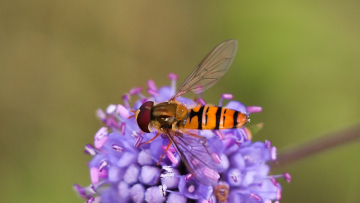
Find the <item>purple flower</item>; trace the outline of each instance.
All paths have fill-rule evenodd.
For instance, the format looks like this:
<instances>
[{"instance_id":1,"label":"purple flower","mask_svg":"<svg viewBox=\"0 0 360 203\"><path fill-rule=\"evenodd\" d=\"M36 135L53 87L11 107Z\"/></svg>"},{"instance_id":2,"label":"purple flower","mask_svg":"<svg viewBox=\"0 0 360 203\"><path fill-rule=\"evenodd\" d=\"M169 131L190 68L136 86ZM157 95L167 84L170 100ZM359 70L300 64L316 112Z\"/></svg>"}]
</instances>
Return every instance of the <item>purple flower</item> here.
<instances>
[{"instance_id":1,"label":"purple flower","mask_svg":"<svg viewBox=\"0 0 360 203\"><path fill-rule=\"evenodd\" d=\"M178 203L185 203L191 200L201 203L232 202L246 203L259 202L269 203L278 201L281 197L281 187L276 178L285 178L289 183L292 177L287 173L272 176L268 175L270 169L266 162L276 160L276 148L272 146L270 141L260 142L251 142L252 134L260 129L262 125L215 131L204 130L199 133L206 138L212 150L211 157L217 165L217 170L220 176L217 185L211 186L200 184L188 171L173 147L169 149L162 159L160 165L156 165L170 141L164 136L160 136L149 144L139 145L153 138L156 133L143 133L132 115L132 111L136 110L146 101L162 102L170 99L176 89L177 74L168 74L171 81L171 87L166 86L158 88L152 79L147 82L148 86L147 93L152 96L146 98L142 93L142 88L138 87L132 89L123 96L123 104L109 105L105 111L97 109L97 116L105 126L100 128L94 135L94 144L86 144L84 152L94 157L88 164L91 184L85 187L74 184L74 189L86 202L123 203L138 202L159 203L163 202ZM230 100L225 107L239 111L246 114L261 112L262 108L258 106L247 106L237 101L232 101L232 94L222 94L218 105L223 106L224 100ZM176 99L190 108L195 106L198 102L203 105L207 103L200 97L196 103L193 99L180 97ZM131 109L130 102L131 96L139 98ZM214 173L212 170L206 173ZM210 174L217 177L218 174Z\"/></svg>"}]
</instances>

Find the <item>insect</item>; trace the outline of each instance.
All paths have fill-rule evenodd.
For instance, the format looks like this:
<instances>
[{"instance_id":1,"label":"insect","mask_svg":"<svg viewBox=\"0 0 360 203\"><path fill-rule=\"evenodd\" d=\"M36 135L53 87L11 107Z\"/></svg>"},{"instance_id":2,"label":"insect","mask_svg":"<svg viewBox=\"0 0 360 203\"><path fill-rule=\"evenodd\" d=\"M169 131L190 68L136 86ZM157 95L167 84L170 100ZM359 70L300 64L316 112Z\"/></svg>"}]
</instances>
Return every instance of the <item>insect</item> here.
<instances>
[{"instance_id":1,"label":"insect","mask_svg":"<svg viewBox=\"0 0 360 203\"><path fill-rule=\"evenodd\" d=\"M170 141L164 153L169 149L172 144L186 166L188 170L196 180L205 185L213 185L219 177L216 171L217 166L214 162L211 149L206 139L198 134L194 133L195 130L213 130L238 128L244 125L247 121L247 116L240 112L226 108L207 105L203 106L199 105L195 108L189 109L184 105L177 101L176 98L190 91L195 93L199 93L213 86L223 76L230 66L234 58L237 48L237 40L227 40L217 46L206 56L185 81L171 98L169 101L156 104L152 101L146 101L135 113L135 118L141 130L146 133L153 132L157 132L156 136L150 140L141 144L150 143L161 134L166 135ZM158 164L160 164L162 155Z\"/></svg>"}]
</instances>

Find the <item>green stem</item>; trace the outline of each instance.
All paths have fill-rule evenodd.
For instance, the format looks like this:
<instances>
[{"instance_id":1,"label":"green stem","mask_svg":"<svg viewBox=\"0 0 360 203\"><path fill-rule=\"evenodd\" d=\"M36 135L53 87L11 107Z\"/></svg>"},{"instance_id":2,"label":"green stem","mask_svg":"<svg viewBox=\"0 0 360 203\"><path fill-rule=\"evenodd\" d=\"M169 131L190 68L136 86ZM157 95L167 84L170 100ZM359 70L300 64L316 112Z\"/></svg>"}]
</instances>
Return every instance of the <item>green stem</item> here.
<instances>
[{"instance_id":1,"label":"green stem","mask_svg":"<svg viewBox=\"0 0 360 203\"><path fill-rule=\"evenodd\" d=\"M273 169L279 167L281 167L296 161L300 160L309 156L314 155L318 153L323 152L328 149L339 146L343 144L349 143L355 141L360 138L360 125L357 125L342 131L331 134L324 137L319 138L315 140L293 148L285 150L278 154L277 159L275 162L270 163L270 165Z\"/></svg>"}]
</instances>

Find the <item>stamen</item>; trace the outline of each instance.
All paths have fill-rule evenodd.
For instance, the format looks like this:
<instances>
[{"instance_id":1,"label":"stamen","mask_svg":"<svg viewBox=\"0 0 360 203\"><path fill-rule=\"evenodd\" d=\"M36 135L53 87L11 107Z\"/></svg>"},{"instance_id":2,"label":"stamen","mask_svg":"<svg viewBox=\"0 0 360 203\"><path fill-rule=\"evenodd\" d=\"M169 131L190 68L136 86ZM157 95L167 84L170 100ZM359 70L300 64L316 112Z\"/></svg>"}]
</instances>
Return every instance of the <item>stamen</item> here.
<instances>
[{"instance_id":1,"label":"stamen","mask_svg":"<svg viewBox=\"0 0 360 203\"><path fill-rule=\"evenodd\" d=\"M267 140L265 140L265 146L266 148L270 148L271 146L271 141Z\"/></svg>"},{"instance_id":2,"label":"stamen","mask_svg":"<svg viewBox=\"0 0 360 203\"><path fill-rule=\"evenodd\" d=\"M279 201L275 201L274 203L281 203Z\"/></svg>"},{"instance_id":3,"label":"stamen","mask_svg":"<svg viewBox=\"0 0 360 203\"><path fill-rule=\"evenodd\" d=\"M102 178L107 178L108 177L108 173L107 170L103 170L99 172L99 177Z\"/></svg>"},{"instance_id":4,"label":"stamen","mask_svg":"<svg viewBox=\"0 0 360 203\"><path fill-rule=\"evenodd\" d=\"M271 200L267 199L263 202L266 203L272 203Z\"/></svg>"},{"instance_id":5,"label":"stamen","mask_svg":"<svg viewBox=\"0 0 360 203\"><path fill-rule=\"evenodd\" d=\"M96 112L96 116L103 122L104 122L106 118L106 114L104 113L102 109L97 109Z\"/></svg>"},{"instance_id":6,"label":"stamen","mask_svg":"<svg viewBox=\"0 0 360 203\"><path fill-rule=\"evenodd\" d=\"M176 91L176 82L178 78L178 75L173 73L169 73L168 76L168 77L171 81L171 87L172 93L173 95Z\"/></svg>"},{"instance_id":7,"label":"stamen","mask_svg":"<svg viewBox=\"0 0 360 203\"><path fill-rule=\"evenodd\" d=\"M175 152L176 152L176 149L172 146L170 146L168 150L168 151ZM162 150L166 150L167 146L168 145L162 145L161 148Z\"/></svg>"},{"instance_id":8,"label":"stamen","mask_svg":"<svg viewBox=\"0 0 360 203\"><path fill-rule=\"evenodd\" d=\"M147 83L148 86L147 93L153 96L158 96L158 92L157 87L155 84L153 80L148 80Z\"/></svg>"},{"instance_id":9,"label":"stamen","mask_svg":"<svg viewBox=\"0 0 360 203\"><path fill-rule=\"evenodd\" d=\"M223 106L223 101L224 99L228 100L232 100L233 99L233 95L232 94L224 93L226 94L222 94L219 102L219 106Z\"/></svg>"},{"instance_id":10,"label":"stamen","mask_svg":"<svg viewBox=\"0 0 360 203\"><path fill-rule=\"evenodd\" d=\"M130 108L129 99L130 101L130 95L128 94L124 94L122 97L124 104L126 108Z\"/></svg>"},{"instance_id":11,"label":"stamen","mask_svg":"<svg viewBox=\"0 0 360 203\"><path fill-rule=\"evenodd\" d=\"M278 188L276 192L276 199L279 200L281 199L281 189Z\"/></svg>"},{"instance_id":12,"label":"stamen","mask_svg":"<svg viewBox=\"0 0 360 203\"><path fill-rule=\"evenodd\" d=\"M169 151L166 152L167 156L172 163L176 165L178 164L178 160L171 151L167 150Z\"/></svg>"},{"instance_id":13,"label":"stamen","mask_svg":"<svg viewBox=\"0 0 360 203\"><path fill-rule=\"evenodd\" d=\"M132 88L129 92L130 96L131 95L139 94L142 90L142 87L134 87L136 88Z\"/></svg>"},{"instance_id":14,"label":"stamen","mask_svg":"<svg viewBox=\"0 0 360 203\"><path fill-rule=\"evenodd\" d=\"M113 116L109 116L106 120L105 124L109 127L111 127L118 128L118 125L116 121Z\"/></svg>"},{"instance_id":15,"label":"stamen","mask_svg":"<svg viewBox=\"0 0 360 203\"><path fill-rule=\"evenodd\" d=\"M191 161L193 165L195 165L199 164L199 161L196 159L194 159Z\"/></svg>"},{"instance_id":16,"label":"stamen","mask_svg":"<svg viewBox=\"0 0 360 203\"><path fill-rule=\"evenodd\" d=\"M177 80L178 79L178 75L174 73L169 73L168 76L169 79L172 80Z\"/></svg>"},{"instance_id":17,"label":"stamen","mask_svg":"<svg viewBox=\"0 0 360 203\"><path fill-rule=\"evenodd\" d=\"M271 158L273 161L276 160L277 156L277 150L275 146L274 146L270 148Z\"/></svg>"},{"instance_id":18,"label":"stamen","mask_svg":"<svg viewBox=\"0 0 360 203\"><path fill-rule=\"evenodd\" d=\"M191 193L195 191L195 189L194 185L191 185L188 189L189 192Z\"/></svg>"},{"instance_id":19,"label":"stamen","mask_svg":"<svg viewBox=\"0 0 360 203\"><path fill-rule=\"evenodd\" d=\"M92 167L90 170L90 178L92 183L95 184L99 182L99 173L97 168L96 167Z\"/></svg>"},{"instance_id":20,"label":"stamen","mask_svg":"<svg viewBox=\"0 0 360 203\"><path fill-rule=\"evenodd\" d=\"M194 176L190 173L185 176L185 180L188 180L192 178Z\"/></svg>"},{"instance_id":21,"label":"stamen","mask_svg":"<svg viewBox=\"0 0 360 203\"><path fill-rule=\"evenodd\" d=\"M206 166L203 170L203 174L209 178L214 180L218 180L220 177L220 175L215 171L207 167Z\"/></svg>"},{"instance_id":22,"label":"stamen","mask_svg":"<svg viewBox=\"0 0 360 203\"><path fill-rule=\"evenodd\" d=\"M243 139L244 141L248 141L249 140L248 137L246 130L243 128L239 128L240 136L244 138Z\"/></svg>"},{"instance_id":23,"label":"stamen","mask_svg":"<svg viewBox=\"0 0 360 203\"><path fill-rule=\"evenodd\" d=\"M222 163L221 162L221 159L217 153L213 152L211 155L212 159L218 164Z\"/></svg>"},{"instance_id":24,"label":"stamen","mask_svg":"<svg viewBox=\"0 0 360 203\"><path fill-rule=\"evenodd\" d=\"M274 186L277 186L278 183L274 177L270 177L270 179Z\"/></svg>"},{"instance_id":25,"label":"stamen","mask_svg":"<svg viewBox=\"0 0 360 203\"><path fill-rule=\"evenodd\" d=\"M224 134L220 131L218 130L214 130L213 133L214 133L222 140L226 139L225 138Z\"/></svg>"},{"instance_id":26,"label":"stamen","mask_svg":"<svg viewBox=\"0 0 360 203\"><path fill-rule=\"evenodd\" d=\"M202 87L199 83L196 87L196 93L199 94L201 93L203 88Z\"/></svg>"},{"instance_id":27,"label":"stamen","mask_svg":"<svg viewBox=\"0 0 360 203\"><path fill-rule=\"evenodd\" d=\"M81 186L77 184L74 184L73 187L73 189L77 192L79 196L86 199L90 197L86 194L86 193L85 189Z\"/></svg>"},{"instance_id":28,"label":"stamen","mask_svg":"<svg viewBox=\"0 0 360 203\"><path fill-rule=\"evenodd\" d=\"M137 147L139 147L143 139L143 137L139 135L138 135L135 142L134 146Z\"/></svg>"},{"instance_id":29,"label":"stamen","mask_svg":"<svg viewBox=\"0 0 360 203\"><path fill-rule=\"evenodd\" d=\"M150 79L150 80L147 81L147 84L149 89L154 91L157 92L157 87L154 81Z\"/></svg>"},{"instance_id":30,"label":"stamen","mask_svg":"<svg viewBox=\"0 0 360 203\"><path fill-rule=\"evenodd\" d=\"M291 181L291 175L288 173L284 173L284 175L283 173L284 177L289 184Z\"/></svg>"},{"instance_id":31,"label":"stamen","mask_svg":"<svg viewBox=\"0 0 360 203\"><path fill-rule=\"evenodd\" d=\"M248 113L258 113L262 111L262 107L258 106L248 106L247 109Z\"/></svg>"},{"instance_id":32,"label":"stamen","mask_svg":"<svg viewBox=\"0 0 360 203\"><path fill-rule=\"evenodd\" d=\"M289 184L291 181L291 175L288 173L284 173L280 175L275 175L269 176L271 181L275 181L276 178L285 178L285 179Z\"/></svg>"},{"instance_id":33,"label":"stamen","mask_svg":"<svg viewBox=\"0 0 360 203\"><path fill-rule=\"evenodd\" d=\"M107 128L106 127L102 127L102 129L101 127L95 135L95 138L94 142L95 148L99 149L102 148L107 141L109 137L108 136L109 133Z\"/></svg>"},{"instance_id":34,"label":"stamen","mask_svg":"<svg viewBox=\"0 0 360 203\"><path fill-rule=\"evenodd\" d=\"M199 103L204 106L207 104L202 98L200 98L196 101Z\"/></svg>"},{"instance_id":35,"label":"stamen","mask_svg":"<svg viewBox=\"0 0 360 203\"><path fill-rule=\"evenodd\" d=\"M255 200L261 201L261 197L253 193L251 193L250 196L250 198L257 199Z\"/></svg>"},{"instance_id":36,"label":"stamen","mask_svg":"<svg viewBox=\"0 0 360 203\"><path fill-rule=\"evenodd\" d=\"M241 146L242 142L242 141L238 139L234 141L236 142L235 143L239 146Z\"/></svg>"},{"instance_id":37,"label":"stamen","mask_svg":"<svg viewBox=\"0 0 360 203\"><path fill-rule=\"evenodd\" d=\"M210 202L205 199L204 199L200 202L203 203L208 203Z\"/></svg>"},{"instance_id":38,"label":"stamen","mask_svg":"<svg viewBox=\"0 0 360 203\"><path fill-rule=\"evenodd\" d=\"M135 138L137 138L141 135L135 130L133 130L131 135Z\"/></svg>"},{"instance_id":39,"label":"stamen","mask_svg":"<svg viewBox=\"0 0 360 203\"><path fill-rule=\"evenodd\" d=\"M162 170L164 171L171 172L173 171L171 166L162 166Z\"/></svg>"},{"instance_id":40,"label":"stamen","mask_svg":"<svg viewBox=\"0 0 360 203\"><path fill-rule=\"evenodd\" d=\"M130 117L130 113L129 112L123 105L119 104L118 104L116 108L116 112L122 117L126 119L129 117Z\"/></svg>"},{"instance_id":41,"label":"stamen","mask_svg":"<svg viewBox=\"0 0 360 203\"><path fill-rule=\"evenodd\" d=\"M209 203L213 203L213 198L211 197L210 196Z\"/></svg>"},{"instance_id":42,"label":"stamen","mask_svg":"<svg viewBox=\"0 0 360 203\"><path fill-rule=\"evenodd\" d=\"M125 128L126 126L125 122L122 122L120 126L120 133L123 135L125 135Z\"/></svg>"},{"instance_id":43,"label":"stamen","mask_svg":"<svg viewBox=\"0 0 360 203\"><path fill-rule=\"evenodd\" d=\"M98 167L98 172L101 172L107 165L108 167L108 164L106 160L103 160L100 164L99 169Z\"/></svg>"},{"instance_id":44,"label":"stamen","mask_svg":"<svg viewBox=\"0 0 360 203\"><path fill-rule=\"evenodd\" d=\"M238 180L238 178L235 172L234 172L232 173L231 173L230 177L231 175L231 177L234 181L235 182L239 181Z\"/></svg>"},{"instance_id":45,"label":"stamen","mask_svg":"<svg viewBox=\"0 0 360 203\"><path fill-rule=\"evenodd\" d=\"M158 96L158 92L154 90L151 89L147 89L147 93L153 96Z\"/></svg>"},{"instance_id":46,"label":"stamen","mask_svg":"<svg viewBox=\"0 0 360 203\"><path fill-rule=\"evenodd\" d=\"M90 191L92 194L96 194L96 192L95 188L93 184L92 183L90 187Z\"/></svg>"},{"instance_id":47,"label":"stamen","mask_svg":"<svg viewBox=\"0 0 360 203\"><path fill-rule=\"evenodd\" d=\"M114 144L112 146L113 150L118 152L122 152L125 150L123 148L118 145Z\"/></svg>"},{"instance_id":48,"label":"stamen","mask_svg":"<svg viewBox=\"0 0 360 203\"><path fill-rule=\"evenodd\" d=\"M115 106L117 105L111 104L107 107L106 112L107 114L111 114L115 112L115 111L117 107Z\"/></svg>"},{"instance_id":49,"label":"stamen","mask_svg":"<svg viewBox=\"0 0 360 203\"><path fill-rule=\"evenodd\" d=\"M94 197L92 197L85 202L86 203L92 203L94 201Z\"/></svg>"},{"instance_id":50,"label":"stamen","mask_svg":"<svg viewBox=\"0 0 360 203\"><path fill-rule=\"evenodd\" d=\"M95 149L91 144L89 144L85 145L85 147L84 152L90 155L94 156L98 153Z\"/></svg>"},{"instance_id":51,"label":"stamen","mask_svg":"<svg viewBox=\"0 0 360 203\"><path fill-rule=\"evenodd\" d=\"M164 184L159 186L161 192L164 198L166 196L166 192L167 186Z\"/></svg>"}]
</instances>

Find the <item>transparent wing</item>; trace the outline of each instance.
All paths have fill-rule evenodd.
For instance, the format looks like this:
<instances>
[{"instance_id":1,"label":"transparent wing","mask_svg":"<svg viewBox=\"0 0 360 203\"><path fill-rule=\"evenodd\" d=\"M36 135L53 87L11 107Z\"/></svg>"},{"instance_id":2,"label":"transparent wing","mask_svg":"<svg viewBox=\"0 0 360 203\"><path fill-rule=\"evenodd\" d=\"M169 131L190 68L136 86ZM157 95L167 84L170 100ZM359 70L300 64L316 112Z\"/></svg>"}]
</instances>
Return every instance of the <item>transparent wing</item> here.
<instances>
[{"instance_id":1,"label":"transparent wing","mask_svg":"<svg viewBox=\"0 0 360 203\"><path fill-rule=\"evenodd\" d=\"M214 185L218 179L211 176L212 172L217 174L216 166L211 156L212 151L206 139L202 137L200 138L178 132L173 131L168 129L166 133L176 150L179 155L189 171L193 176L196 180L205 185Z\"/></svg>"},{"instance_id":2,"label":"transparent wing","mask_svg":"<svg viewBox=\"0 0 360 203\"><path fill-rule=\"evenodd\" d=\"M177 91L172 97L171 100L173 100L187 92L191 91L195 93L199 93L209 88L215 84L226 72L229 68L233 60L236 53L237 47L237 40L232 39L227 41L223 42L217 46L206 56L185 81Z\"/></svg>"}]
</instances>

